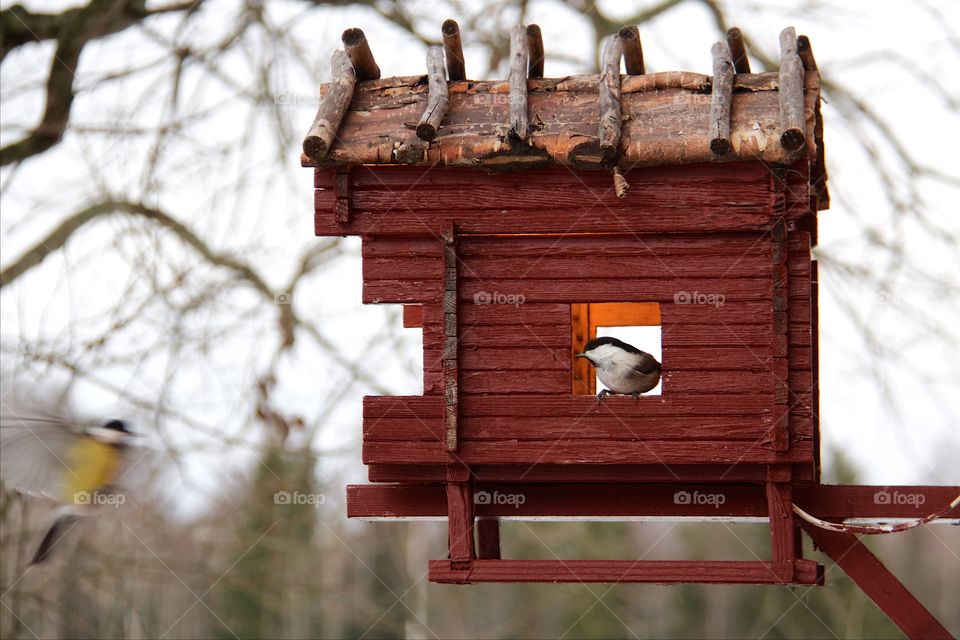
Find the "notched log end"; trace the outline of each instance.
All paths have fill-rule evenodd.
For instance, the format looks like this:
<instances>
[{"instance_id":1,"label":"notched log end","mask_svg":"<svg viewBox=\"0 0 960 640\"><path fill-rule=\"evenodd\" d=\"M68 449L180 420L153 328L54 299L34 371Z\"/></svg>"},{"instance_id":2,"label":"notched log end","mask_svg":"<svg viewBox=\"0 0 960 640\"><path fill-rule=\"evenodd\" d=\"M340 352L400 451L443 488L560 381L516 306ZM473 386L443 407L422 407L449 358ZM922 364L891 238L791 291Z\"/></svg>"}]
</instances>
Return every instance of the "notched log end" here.
<instances>
[{"instance_id":1,"label":"notched log end","mask_svg":"<svg viewBox=\"0 0 960 640\"><path fill-rule=\"evenodd\" d=\"M719 138L711 140L710 145L711 152L718 157L724 156L731 151L731 144L728 139Z\"/></svg>"},{"instance_id":2,"label":"notched log end","mask_svg":"<svg viewBox=\"0 0 960 640\"><path fill-rule=\"evenodd\" d=\"M437 130L432 124L424 122L416 126L416 134L418 138L426 142L429 142L435 139L437 135Z\"/></svg>"},{"instance_id":3,"label":"notched log end","mask_svg":"<svg viewBox=\"0 0 960 640\"><path fill-rule=\"evenodd\" d=\"M781 146L786 150L790 152L794 152L802 148L806 141L805 135L803 131L794 127L783 132L780 139Z\"/></svg>"},{"instance_id":4,"label":"notched log end","mask_svg":"<svg viewBox=\"0 0 960 640\"><path fill-rule=\"evenodd\" d=\"M302 148L304 153L311 162L318 163L325 157L327 150L325 142L318 136L308 136L304 139Z\"/></svg>"}]
</instances>

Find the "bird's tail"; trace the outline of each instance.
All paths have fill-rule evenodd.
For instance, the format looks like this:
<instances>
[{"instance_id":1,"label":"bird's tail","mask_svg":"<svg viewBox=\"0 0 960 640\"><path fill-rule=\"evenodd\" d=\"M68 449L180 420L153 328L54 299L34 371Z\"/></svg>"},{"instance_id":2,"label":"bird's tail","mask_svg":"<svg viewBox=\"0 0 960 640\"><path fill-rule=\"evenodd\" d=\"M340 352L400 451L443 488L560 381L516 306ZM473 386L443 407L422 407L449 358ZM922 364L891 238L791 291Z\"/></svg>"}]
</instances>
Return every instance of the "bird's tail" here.
<instances>
[{"instance_id":1,"label":"bird's tail","mask_svg":"<svg viewBox=\"0 0 960 640\"><path fill-rule=\"evenodd\" d=\"M44 536L31 562L31 565L42 563L49 557L54 548L63 538L68 532L74 528L80 516L72 513L65 513L58 516Z\"/></svg>"}]
</instances>

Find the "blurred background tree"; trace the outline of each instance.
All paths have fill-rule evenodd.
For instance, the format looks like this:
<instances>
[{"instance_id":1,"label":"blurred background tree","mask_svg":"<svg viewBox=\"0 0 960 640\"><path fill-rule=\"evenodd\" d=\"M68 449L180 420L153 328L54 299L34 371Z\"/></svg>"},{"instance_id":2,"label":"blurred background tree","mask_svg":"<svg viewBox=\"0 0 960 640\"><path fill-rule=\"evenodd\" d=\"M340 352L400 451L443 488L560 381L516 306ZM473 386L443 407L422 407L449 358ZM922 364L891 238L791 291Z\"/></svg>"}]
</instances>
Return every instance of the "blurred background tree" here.
<instances>
[{"instance_id":1,"label":"blurred background tree","mask_svg":"<svg viewBox=\"0 0 960 640\"><path fill-rule=\"evenodd\" d=\"M87 414L127 416L157 441L168 459L130 508L86 526L73 548L47 567L24 572L50 508L4 488L0 508L0 633L5 637L894 637L900 634L835 567L824 589L624 585L429 585L425 560L443 555L446 531L439 524L365 524L345 521L342 485L364 478L359 462L359 408L361 395L420 393L420 336L401 329L397 308L360 308L357 241L311 237L311 174L299 166L299 149L342 29L364 27L385 76L421 73L425 45L438 41L441 19L454 16L462 27L470 78L504 77L511 24L537 22L545 34L547 76L596 72L600 40L624 24L640 25L648 69L710 71L709 45L733 24L744 28L754 70L776 69L776 34L789 23L810 36L824 75L826 132L833 207L821 216L821 397L827 481L958 483L957 407L959 224L954 210L960 185L953 150L960 146L957 9L951 2L918 1L881 12L871 3L839 7L813 2L511 0L480 2L208 0L187 1L83 0L1 5L0 302L2 373L16 386L64 381ZM514 557L764 558L768 544L762 528L750 525L507 523L503 545ZM960 572L957 530L932 527L870 542L950 629L960 630L955 598ZM277 492L313 497L311 502L280 504Z\"/></svg>"}]
</instances>

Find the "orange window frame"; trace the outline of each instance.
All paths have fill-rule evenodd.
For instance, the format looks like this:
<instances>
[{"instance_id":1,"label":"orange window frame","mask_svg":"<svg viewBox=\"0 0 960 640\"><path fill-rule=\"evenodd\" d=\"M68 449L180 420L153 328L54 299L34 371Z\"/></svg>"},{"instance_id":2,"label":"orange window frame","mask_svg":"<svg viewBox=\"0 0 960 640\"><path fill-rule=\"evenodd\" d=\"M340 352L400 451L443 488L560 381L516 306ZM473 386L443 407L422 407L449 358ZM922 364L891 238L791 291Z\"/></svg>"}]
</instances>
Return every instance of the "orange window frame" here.
<instances>
[{"instance_id":1,"label":"orange window frame","mask_svg":"<svg viewBox=\"0 0 960 640\"><path fill-rule=\"evenodd\" d=\"M571 353L572 367L572 394L577 395L596 395L596 378L591 369L590 363L584 358L574 358L575 354L581 352L587 343L596 337L598 327L639 326L661 326L660 304L655 303L608 302L610 303L576 303L571 305L572 349Z\"/></svg>"}]
</instances>

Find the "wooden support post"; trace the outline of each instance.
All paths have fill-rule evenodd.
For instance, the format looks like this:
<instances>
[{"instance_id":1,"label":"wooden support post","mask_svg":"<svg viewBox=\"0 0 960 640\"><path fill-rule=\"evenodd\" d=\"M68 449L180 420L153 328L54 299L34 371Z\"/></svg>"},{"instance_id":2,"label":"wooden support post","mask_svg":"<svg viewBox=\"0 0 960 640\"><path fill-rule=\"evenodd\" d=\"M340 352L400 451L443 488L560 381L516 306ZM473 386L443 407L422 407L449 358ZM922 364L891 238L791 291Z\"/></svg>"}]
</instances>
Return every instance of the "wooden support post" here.
<instances>
[{"instance_id":1,"label":"wooden support post","mask_svg":"<svg viewBox=\"0 0 960 640\"><path fill-rule=\"evenodd\" d=\"M459 401L458 378L458 289L456 234L455 226L451 224L443 231L444 253L443 332L444 336L444 344L441 358L443 371L445 442L446 449L451 452L456 451L458 446L458 423Z\"/></svg>"},{"instance_id":2,"label":"wooden support post","mask_svg":"<svg viewBox=\"0 0 960 640\"><path fill-rule=\"evenodd\" d=\"M789 382L789 329L788 312L789 301L788 278L788 247L784 174L782 169L774 168L770 174L770 186L772 197L771 244L772 266L772 295L773 309L771 321L772 327L772 359L771 366L773 375L772 436L772 448L776 451L787 451L790 446L789 421L790 405Z\"/></svg>"},{"instance_id":3,"label":"wooden support post","mask_svg":"<svg viewBox=\"0 0 960 640\"><path fill-rule=\"evenodd\" d=\"M380 69L376 63L364 33L360 28L351 28L343 31L342 38L344 48L360 81L366 80L379 79L381 75Z\"/></svg>"},{"instance_id":4,"label":"wooden support post","mask_svg":"<svg viewBox=\"0 0 960 640\"><path fill-rule=\"evenodd\" d=\"M448 481L446 486L449 546L449 559L452 565L462 568L464 563L468 564L476 558L474 539L474 502L472 484L469 479L469 472L466 467L456 466L447 469L455 472L457 478L467 477L462 481Z\"/></svg>"},{"instance_id":5,"label":"wooden support post","mask_svg":"<svg viewBox=\"0 0 960 640\"><path fill-rule=\"evenodd\" d=\"M641 43L638 26L633 25L624 27L619 30L618 34L623 44L623 54L626 72L627 75L645 75L645 69Z\"/></svg>"},{"instance_id":6,"label":"wooden support post","mask_svg":"<svg viewBox=\"0 0 960 640\"><path fill-rule=\"evenodd\" d=\"M353 96L356 80L356 73L346 53L338 49L333 54L331 61L332 79L302 146L304 154L317 163L324 158L330 147Z\"/></svg>"},{"instance_id":7,"label":"wooden support post","mask_svg":"<svg viewBox=\"0 0 960 640\"><path fill-rule=\"evenodd\" d=\"M607 39L602 53L601 72L599 83L600 120L599 129L599 143L601 152L606 159L613 159L617 154L621 132L622 114L621 116L620 63L623 53L623 41L617 34Z\"/></svg>"},{"instance_id":8,"label":"wooden support post","mask_svg":"<svg viewBox=\"0 0 960 640\"><path fill-rule=\"evenodd\" d=\"M478 554L478 559L501 559L500 534L500 523L498 518L479 518L477 522Z\"/></svg>"},{"instance_id":9,"label":"wooden support post","mask_svg":"<svg viewBox=\"0 0 960 640\"><path fill-rule=\"evenodd\" d=\"M527 102L527 76L529 59L528 41L525 26L516 24L512 29L510 42L509 97L510 137L526 142L529 134L529 126Z\"/></svg>"},{"instance_id":10,"label":"wooden support post","mask_svg":"<svg viewBox=\"0 0 960 640\"><path fill-rule=\"evenodd\" d=\"M529 78L542 78L544 73L544 50L541 31L540 27L534 23L526 27L527 40L529 56L528 75Z\"/></svg>"},{"instance_id":11,"label":"wooden support post","mask_svg":"<svg viewBox=\"0 0 960 640\"><path fill-rule=\"evenodd\" d=\"M723 156L731 150L730 136L730 114L732 98L734 73L734 66L730 51L725 43L717 42L712 46L711 51L713 62L713 75L711 99L710 142L711 151L717 156Z\"/></svg>"},{"instance_id":12,"label":"wooden support post","mask_svg":"<svg viewBox=\"0 0 960 640\"><path fill-rule=\"evenodd\" d=\"M791 477L791 467L770 467L768 471L768 481L765 486L766 492L771 540L771 558L778 578L783 584L793 583L794 577L795 561L799 559L796 531L796 526L794 522Z\"/></svg>"},{"instance_id":13,"label":"wooden support post","mask_svg":"<svg viewBox=\"0 0 960 640\"><path fill-rule=\"evenodd\" d=\"M794 27L788 27L780 33L781 63L779 74L779 98L781 133L781 146L788 151L794 151L801 148L806 141L804 110L804 79L801 59L798 54L796 33Z\"/></svg>"},{"instance_id":14,"label":"wooden support post","mask_svg":"<svg viewBox=\"0 0 960 640\"><path fill-rule=\"evenodd\" d=\"M436 137L439 126L449 107L449 100L447 83L444 72L444 58L443 49L439 46L430 46L427 51L426 60L428 72L429 94L427 107L421 117L415 132L419 138L427 142L431 141Z\"/></svg>"},{"instance_id":15,"label":"wooden support post","mask_svg":"<svg viewBox=\"0 0 960 640\"><path fill-rule=\"evenodd\" d=\"M450 82L461 81L466 79L464 58L458 22L452 19L446 19L442 26L442 37L446 60L447 76Z\"/></svg>"},{"instance_id":16,"label":"wooden support post","mask_svg":"<svg viewBox=\"0 0 960 640\"><path fill-rule=\"evenodd\" d=\"M735 68L736 74L746 74L751 72L749 60L746 51L741 30L737 27L732 27L727 31L726 38L727 43Z\"/></svg>"},{"instance_id":17,"label":"wooden support post","mask_svg":"<svg viewBox=\"0 0 960 640\"><path fill-rule=\"evenodd\" d=\"M818 69L812 50L809 38L805 35L801 35L797 37L797 50L805 71L817 71Z\"/></svg>"},{"instance_id":18,"label":"wooden support post","mask_svg":"<svg viewBox=\"0 0 960 640\"><path fill-rule=\"evenodd\" d=\"M336 224L345 225L349 224L350 218L350 193L351 181L350 168L346 167L336 171L334 183L334 189L336 197L336 201L334 207Z\"/></svg>"},{"instance_id":19,"label":"wooden support post","mask_svg":"<svg viewBox=\"0 0 960 640\"><path fill-rule=\"evenodd\" d=\"M800 525L810 536L816 546L837 563L841 568L910 639L952 639L951 634L853 534L828 531L801 520Z\"/></svg>"}]
</instances>

